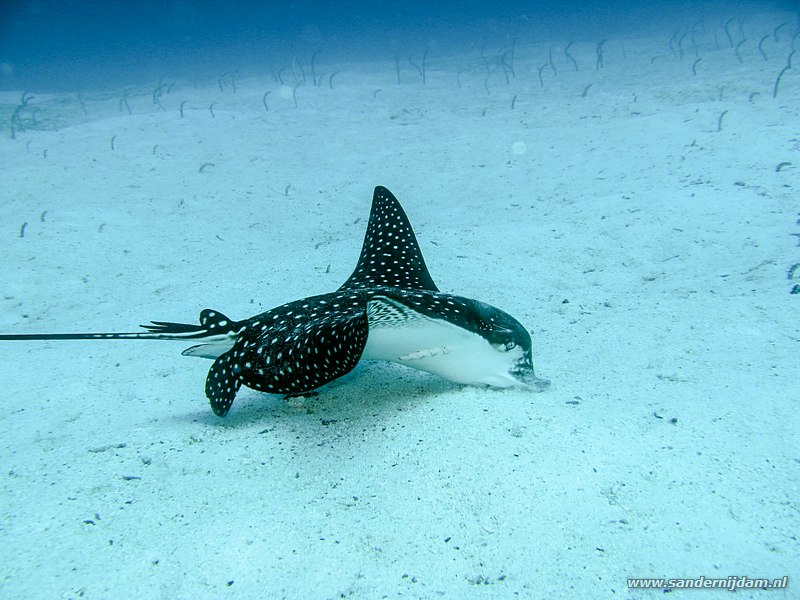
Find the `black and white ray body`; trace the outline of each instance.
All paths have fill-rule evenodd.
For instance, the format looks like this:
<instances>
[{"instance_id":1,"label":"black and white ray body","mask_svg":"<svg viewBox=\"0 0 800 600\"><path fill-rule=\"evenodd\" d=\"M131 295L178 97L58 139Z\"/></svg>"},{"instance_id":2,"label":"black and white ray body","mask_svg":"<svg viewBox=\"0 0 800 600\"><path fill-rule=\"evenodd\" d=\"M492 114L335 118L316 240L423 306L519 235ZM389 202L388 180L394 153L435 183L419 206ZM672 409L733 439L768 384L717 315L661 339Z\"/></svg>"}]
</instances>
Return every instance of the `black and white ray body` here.
<instances>
[{"instance_id":1,"label":"black and white ray body","mask_svg":"<svg viewBox=\"0 0 800 600\"><path fill-rule=\"evenodd\" d=\"M233 321L220 312L208 309L201 312L199 325L156 321L142 327L147 331L123 333L0 334L0 340L135 339L198 341L182 354L214 359L204 388L214 413L222 417L228 412L241 386L273 394L305 394L350 372L360 360L386 360L436 374L457 383L498 387L525 386L540 391L550 383L534 376L531 339L526 329L512 316L484 302L440 292L431 277L405 212L390 191L380 186L375 189L366 236L356 268L344 284L334 292L293 301L242 321Z\"/></svg>"}]
</instances>

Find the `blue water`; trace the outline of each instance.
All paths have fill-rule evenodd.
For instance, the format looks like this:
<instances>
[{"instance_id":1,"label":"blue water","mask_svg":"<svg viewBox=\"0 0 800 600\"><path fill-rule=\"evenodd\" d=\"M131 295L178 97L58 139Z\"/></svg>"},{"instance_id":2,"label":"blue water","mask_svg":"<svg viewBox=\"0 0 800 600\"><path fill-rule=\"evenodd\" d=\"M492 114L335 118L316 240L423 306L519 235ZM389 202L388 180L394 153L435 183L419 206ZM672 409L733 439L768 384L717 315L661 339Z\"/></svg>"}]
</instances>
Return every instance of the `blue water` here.
<instances>
[{"instance_id":1,"label":"blue water","mask_svg":"<svg viewBox=\"0 0 800 600\"><path fill-rule=\"evenodd\" d=\"M0 8L0 61L3 65L0 89L72 90L116 83L129 84L161 77L188 77L234 71L245 77L296 56L309 57L319 50L327 60L392 59L395 53L432 46L439 52L510 41L585 40L672 30L678 25L712 26L720 14L734 14L741 20L757 11L796 11L798 3L787 0L766 0L758 2L703 2L661 0L654 2L606 2L571 0L547 2L492 2L477 0L458 2L342 2L334 1L258 2L140 1L106 1L70 2L59 0L5 1Z\"/></svg>"}]
</instances>

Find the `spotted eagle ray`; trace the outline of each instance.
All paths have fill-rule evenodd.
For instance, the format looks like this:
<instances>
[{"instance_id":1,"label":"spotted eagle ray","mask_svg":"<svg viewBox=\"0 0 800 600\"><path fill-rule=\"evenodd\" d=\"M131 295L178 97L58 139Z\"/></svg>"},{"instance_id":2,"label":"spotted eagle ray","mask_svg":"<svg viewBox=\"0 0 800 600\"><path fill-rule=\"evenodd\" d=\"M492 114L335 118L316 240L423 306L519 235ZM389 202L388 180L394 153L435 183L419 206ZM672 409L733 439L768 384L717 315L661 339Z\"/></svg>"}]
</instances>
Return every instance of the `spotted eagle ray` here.
<instances>
[{"instance_id":1,"label":"spotted eagle ray","mask_svg":"<svg viewBox=\"0 0 800 600\"><path fill-rule=\"evenodd\" d=\"M440 292L431 278L409 220L397 199L389 190L378 185L375 189L365 238L357 266L345 283L334 292L292 301L242 321L234 321L218 311L207 309L200 312L199 325L157 321L141 326L146 332L39 334L0 334L0 340L79 340L92 339L197 340L202 342L183 351L183 355L215 359L206 379L205 393L216 416L226 416L241 385L263 392L293 396L306 394L350 372L362 358L385 360L426 371L458 383L498 387L523 386L536 391L547 389L549 382L534 375L530 334L518 321L505 312L481 301Z\"/></svg>"}]
</instances>

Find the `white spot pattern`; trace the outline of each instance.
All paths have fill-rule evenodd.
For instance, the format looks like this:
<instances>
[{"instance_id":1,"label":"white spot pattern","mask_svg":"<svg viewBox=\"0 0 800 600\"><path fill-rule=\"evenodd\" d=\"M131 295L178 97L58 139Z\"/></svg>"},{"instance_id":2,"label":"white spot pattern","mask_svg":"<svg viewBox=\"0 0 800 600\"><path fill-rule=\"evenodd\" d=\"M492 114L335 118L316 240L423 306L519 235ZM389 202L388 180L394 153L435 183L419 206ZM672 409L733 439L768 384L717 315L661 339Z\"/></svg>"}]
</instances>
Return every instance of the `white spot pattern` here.
<instances>
[{"instance_id":1,"label":"white spot pattern","mask_svg":"<svg viewBox=\"0 0 800 600\"><path fill-rule=\"evenodd\" d=\"M340 287L339 291L350 289L362 289L378 287L389 287L438 291L428 271L413 230L405 213L398 201L388 189L378 186L375 191L367 229L361 254L356 268L348 280Z\"/></svg>"},{"instance_id":2,"label":"white spot pattern","mask_svg":"<svg viewBox=\"0 0 800 600\"><path fill-rule=\"evenodd\" d=\"M525 366L530 364L530 337L526 330L509 315L489 305L473 300L439 292L431 278L408 220L400 204L386 188L378 187L375 191L371 213L359 262L351 277L337 292L303 299L280 306L238 324L242 329L233 348L218 358L209 373L206 384L206 393L216 414L223 415L227 413L241 385L271 393L296 394L310 391L349 372L361 358L371 327L400 327L416 313L436 319L441 319L478 334L499 347L523 346ZM368 311L369 301L376 298L389 298L391 303L378 303L383 309ZM223 320L225 316L213 314L214 319Z\"/></svg>"}]
</instances>

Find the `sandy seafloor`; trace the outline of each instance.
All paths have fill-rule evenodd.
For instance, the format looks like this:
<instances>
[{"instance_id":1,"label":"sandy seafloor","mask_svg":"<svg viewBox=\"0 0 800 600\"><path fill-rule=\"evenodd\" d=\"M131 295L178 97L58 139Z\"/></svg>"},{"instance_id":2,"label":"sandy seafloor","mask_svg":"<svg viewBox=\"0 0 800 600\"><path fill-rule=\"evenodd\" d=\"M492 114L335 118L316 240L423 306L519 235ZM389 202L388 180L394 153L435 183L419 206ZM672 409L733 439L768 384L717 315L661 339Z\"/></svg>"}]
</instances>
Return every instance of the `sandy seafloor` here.
<instances>
[{"instance_id":1,"label":"sandy seafloor","mask_svg":"<svg viewBox=\"0 0 800 600\"><path fill-rule=\"evenodd\" d=\"M790 577L787 590L739 591L735 598L794 598L800 585L798 296L789 293L800 277L798 178L800 166L800 68L786 71L775 99L772 87L790 52L790 35L771 36L786 15L764 14L744 24L754 41L766 34L764 61L754 42L740 46L741 63L716 24L699 37L699 64L685 38L683 61L671 53L668 35L608 39L601 71L596 69L595 41L579 40L571 47L579 71L563 55L564 43L517 42L509 84L497 59L511 44L488 46L489 76L477 45L457 53L428 50L425 82L403 58L399 85L391 55L366 63L330 63L317 56L317 86L308 71L293 103L291 61L280 85L269 70L230 81L166 78L159 108L151 96L158 83L73 94L37 93L21 113L24 130L2 136L0 332L130 331L151 319L192 322L205 306L241 319L294 299L335 289L349 276L358 255L375 184L394 191L410 217L434 279L442 290L483 300L510 312L533 332L536 373L553 381L547 393L470 388L387 363L364 364L311 399L289 400L243 389L226 419L212 415L202 389L209 362L179 356L184 344L165 342L0 342L2 372L0 542L2 598L561 598L662 597L664 593L628 590L627 577ZM669 598L729 598L730 591L674 591ZM19 104L22 90L0 95L6 116ZM537 75L553 45L557 76L549 66ZM132 114L119 104L125 92Z\"/></svg>"}]
</instances>

